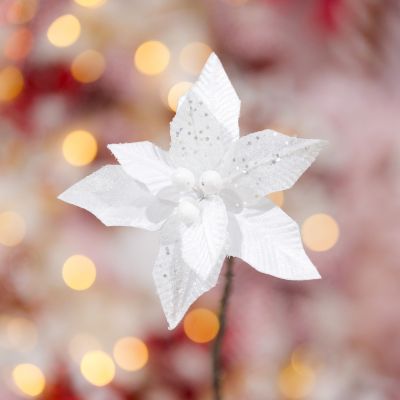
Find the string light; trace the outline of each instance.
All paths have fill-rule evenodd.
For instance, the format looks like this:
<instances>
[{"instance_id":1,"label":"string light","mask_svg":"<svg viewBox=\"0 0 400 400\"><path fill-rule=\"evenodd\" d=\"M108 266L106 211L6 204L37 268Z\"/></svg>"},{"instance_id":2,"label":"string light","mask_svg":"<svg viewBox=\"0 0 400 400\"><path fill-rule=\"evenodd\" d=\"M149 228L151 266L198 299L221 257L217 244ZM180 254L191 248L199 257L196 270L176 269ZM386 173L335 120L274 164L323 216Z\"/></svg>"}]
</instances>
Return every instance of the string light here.
<instances>
[{"instance_id":1,"label":"string light","mask_svg":"<svg viewBox=\"0 0 400 400\"><path fill-rule=\"evenodd\" d=\"M96 276L96 269L95 265L92 260L85 256L81 255L73 255L66 260L63 266L62 275L64 281L66 285L70 288L74 290L80 291L85 290L91 287L95 280Z\"/></svg>"},{"instance_id":2,"label":"string light","mask_svg":"<svg viewBox=\"0 0 400 400\"><path fill-rule=\"evenodd\" d=\"M182 81L172 86L168 94L168 104L171 109L171 110L176 111L178 106L179 99L183 96L189 91L192 86L192 82Z\"/></svg>"},{"instance_id":3,"label":"string light","mask_svg":"<svg viewBox=\"0 0 400 400\"><path fill-rule=\"evenodd\" d=\"M119 367L125 370L130 371L135 371L143 368L147 364L149 355L148 354L148 349L145 343L137 338L131 337L122 338L116 342L113 352L114 358Z\"/></svg>"},{"instance_id":4,"label":"string light","mask_svg":"<svg viewBox=\"0 0 400 400\"><path fill-rule=\"evenodd\" d=\"M47 36L50 43L57 47L67 47L71 45L76 42L80 35L81 30L81 26L79 20L75 16L70 14L66 14L57 18L49 27L47 32Z\"/></svg>"},{"instance_id":5,"label":"string light","mask_svg":"<svg viewBox=\"0 0 400 400\"><path fill-rule=\"evenodd\" d=\"M24 219L20 215L15 212L11 211L7 211L0 214L0 244L8 247L12 247L18 245L22 241L25 236L26 232L26 227Z\"/></svg>"},{"instance_id":6,"label":"string light","mask_svg":"<svg viewBox=\"0 0 400 400\"><path fill-rule=\"evenodd\" d=\"M71 68L71 72L74 78L78 81L84 83L88 83L93 82L99 79L103 73L105 69L105 61L103 55L97 51L93 50L88 50L83 52L76 57L72 63Z\"/></svg>"},{"instance_id":7,"label":"string light","mask_svg":"<svg viewBox=\"0 0 400 400\"><path fill-rule=\"evenodd\" d=\"M329 215L321 213L310 216L310 217L305 220L302 226L302 237L305 245L311 250L319 252L326 251L332 248L336 243L339 237L339 228L337 222Z\"/></svg>"},{"instance_id":8,"label":"string light","mask_svg":"<svg viewBox=\"0 0 400 400\"><path fill-rule=\"evenodd\" d=\"M194 75L198 75L210 54L211 54L212 50L209 46L201 42L195 42L187 44L181 51L179 59L181 65L184 70Z\"/></svg>"},{"instance_id":9,"label":"string light","mask_svg":"<svg viewBox=\"0 0 400 400\"><path fill-rule=\"evenodd\" d=\"M14 382L17 388L24 394L28 396L33 397L40 395L43 391L46 384L45 377L42 371L36 365L30 364L19 364L13 369L12 375Z\"/></svg>"},{"instance_id":10,"label":"string light","mask_svg":"<svg viewBox=\"0 0 400 400\"><path fill-rule=\"evenodd\" d=\"M14 0L10 2L10 4L6 12L6 18L9 23L20 24L25 23L29 21L35 16L37 9L37 0Z\"/></svg>"},{"instance_id":11,"label":"string light","mask_svg":"<svg viewBox=\"0 0 400 400\"><path fill-rule=\"evenodd\" d=\"M16 67L12 66L8 66L0 70L0 102L9 102L15 99L22 91L24 87L24 79L22 74L20 70Z\"/></svg>"},{"instance_id":12,"label":"string light","mask_svg":"<svg viewBox=\"0 0 400 400\"><path fill-rule=\"evenodd\" d=\"M26 57L31 50L32 46L33 38L32 32L26 28L20 28L11 34L4 47L4 56L13 61L18 61Z\"/></svg>"},{"instance_id":13,"label":"string light","mask_svg":"<svg viewBox=\"0 0 400 400\"><path fill-rule=\"evenodd\" d=\"M80 369L82 374L87 381L94 385L99 387L104 386L110 383L113 379L115 375L115 366L113 361L109 355L102 351L99 350L86 353L83 357L81 361Z\"/></svg>"},{"instance_id":14,"label":"string light","mask_svg":"<svg viewBox=\"0 0 400 400\"><path fill-rule=\"evenodd\" d=\"M283 207L284 203L284 192L282 191L277 191L279 192L270 193L268 196L268 198L272 201L279 207Z\"/></svg>"},{"instance_id":15,"label":"string light","mask_svg":"<svg viewBox=\"0 0 400 400\"><path fill-rule=\"evenodd\" d=\"M72 165L77 166L83 166L88 164L92 162L96 156L98 148L97 143L94 137L90 132L83 130L78 130L68 133L63 142L62 149L65 160Z\"/></svg>"},{"instance_id":16,"label":"string light","mask_svg":"<svg viewBox=\"0 0 400 400\"><path fill-rule=\"evenodd\" d=\"M214 312L207 309L202 308L198 308L191 311L187 314L184 320L184 331L187 336L191 340L196 343L205 343L209 342L215 338L218 332L219 328L219 322L217 317Z\"/></svg>"},{"instance_id":17,"label":"string light","mask_svg":"<svg viewBox=\"0 0 400 400\"><path fill-rule=\"evenodd\" d=\"M155 75L159 74L164 71L167 67L169 63L170 59L170 53L168 49L162 42L158 41L147 41L139 46L135 52L134 61L136 68L142 73L146 75Z\"/></svg>"},{"instance_id":18,"label":"string light","mask_svg":"<svg viewBox=\"0 0 400 400\"><path fill-rule=\"evenodd\" d=\"M81 6L89 8L96 8L100 7L105 4L106 0L74 0L75 2Z\"/></svg>"}]
</instances>

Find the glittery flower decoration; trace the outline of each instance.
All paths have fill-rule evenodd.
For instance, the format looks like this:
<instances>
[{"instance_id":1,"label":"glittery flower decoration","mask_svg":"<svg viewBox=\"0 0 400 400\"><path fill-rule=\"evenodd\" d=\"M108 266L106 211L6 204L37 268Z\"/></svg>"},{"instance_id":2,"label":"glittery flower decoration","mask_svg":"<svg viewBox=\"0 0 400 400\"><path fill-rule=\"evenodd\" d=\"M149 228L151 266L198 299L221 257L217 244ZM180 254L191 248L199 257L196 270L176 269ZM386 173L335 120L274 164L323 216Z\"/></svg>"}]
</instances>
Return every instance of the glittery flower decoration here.
<instances>
[{"instance_id":1,"label":"glittery flower decoration","mask_svg":"<svg viewBox=\"0 0 400 400\"><path fill-rule=\"evenodd\" d=\"M60 195L60 199L88 210L108 226L128 226L160 231L160 247L153 273L158 293L171 330L176 326L192 303L201 295L216 285L226 255L238 257L260 272L289 280L315 279L320 277L303 248L297 224L279 208L266 198L267 194L289 188L312 163L324 145L324 141L289 137L271 130L266 130L239 137L238 121L241 103L216 54L211 54L198 80L181 102L170 126L171 144L168 153L147 141L133 143L108 145L120 165L107 165L80 181Z\"/></svg>"}]
</instances>

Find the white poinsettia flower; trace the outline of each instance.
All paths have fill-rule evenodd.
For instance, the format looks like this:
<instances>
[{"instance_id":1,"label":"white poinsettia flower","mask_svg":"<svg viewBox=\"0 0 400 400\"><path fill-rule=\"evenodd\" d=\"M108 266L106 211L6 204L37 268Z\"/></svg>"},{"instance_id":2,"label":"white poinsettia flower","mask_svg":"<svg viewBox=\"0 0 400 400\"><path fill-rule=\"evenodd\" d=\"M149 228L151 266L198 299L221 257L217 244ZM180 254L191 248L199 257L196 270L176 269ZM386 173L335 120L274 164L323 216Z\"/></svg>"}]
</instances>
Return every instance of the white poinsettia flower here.
<instances>
[{"instance_id":1,"label":"white poinsettia flower","mask_svg":"<svg viewBox=\"0 0 400 400\"><path fill-rule=\"evenodd\" d=\"M289 137L271 130L266 130L239 137L238 125L240 102L217 56L213 53L208 60L198 80L182 101L171 124L171 145L168 153L148 141L108 146L121 165L107 165L76 184L60 195L60 199L88 210L108 226L129 226L152 230L160 230L160 248L153 274L162 305L171 329L176 326L192 303L202 294L216 285L223 261L227 255L239 257L260 272L291 280L315 279L321 277L304 251L297 224L279 208L265 197L269 193L288 189L312 163L324 145L324 141Z\"/></svg>"}]
</instances>

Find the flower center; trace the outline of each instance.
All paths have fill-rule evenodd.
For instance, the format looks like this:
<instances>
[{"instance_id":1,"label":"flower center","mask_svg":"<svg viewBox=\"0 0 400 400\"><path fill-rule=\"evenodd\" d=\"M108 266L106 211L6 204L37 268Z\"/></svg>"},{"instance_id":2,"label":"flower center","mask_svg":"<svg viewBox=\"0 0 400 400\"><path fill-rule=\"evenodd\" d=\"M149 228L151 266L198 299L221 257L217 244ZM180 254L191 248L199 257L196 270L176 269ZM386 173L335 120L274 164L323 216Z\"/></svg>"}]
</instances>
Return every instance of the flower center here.
<instances>
[{"instance_id":1,"label":"flower center","mask_svg":"<svg viewBox=\"0 0 400 400\"><path fill-rule=\"evenodd\" d=\"M222 188L223 186L223 180L221 176L217 171L213 170L209 170L204 172L201 176L199 181L200 183L200 188L205 195L209 195L218 194Z\"/></svg>"},{"instance_id":2,"label":"flower center","mask_svg":"<svg viewBox=\"0 0 400 400\"><path fill-rule=\"evenodd\" d=\"M188 190L192 189L195 183L195 178L193 173L189 170L185 168L181 167L175 170L172 176L172 180L175 185L177 185L180 190Z\"/></svg>"},{"instance_id":3,"label":"flower center","mask_svg":"<svg viewBox=\"0 0 400 400\"><path fill-rule=\"evenodd\" d=\"M178 209L178 213L180 218L185 224L190 225L194 223L199 219L200 215L200 211L196 204L194 204L194 202L189 199L183 199L179 201Z\"/></svg>"}]
</instances>

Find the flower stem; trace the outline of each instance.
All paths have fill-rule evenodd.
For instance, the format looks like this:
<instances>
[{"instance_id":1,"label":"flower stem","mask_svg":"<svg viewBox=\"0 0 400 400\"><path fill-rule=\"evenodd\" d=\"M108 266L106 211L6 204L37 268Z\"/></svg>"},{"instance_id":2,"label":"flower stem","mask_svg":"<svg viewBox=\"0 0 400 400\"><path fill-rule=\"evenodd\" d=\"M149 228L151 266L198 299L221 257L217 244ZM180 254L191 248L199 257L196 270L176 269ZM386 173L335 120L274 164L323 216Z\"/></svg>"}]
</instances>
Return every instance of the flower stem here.
<instances>
[{"instance_id":1,"label":"flower stem","mask_svg":"<svg viewBox=\"0 0 400 400\"><path fill-rule=\"evenodd\" d=\"M232 288L233 272L233 257L227 256L227 268L225 278L225 284L223 294L221 300L219 314L219 330L213 345L212 354L213 382L214 400L222 400L221 385L221 378L222 374L221 363L221 353L223 340L225 332L226 320L226 315L230 296Z\"/></svg>"}]
</instances>

